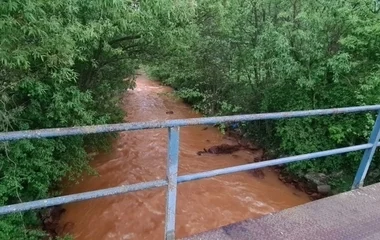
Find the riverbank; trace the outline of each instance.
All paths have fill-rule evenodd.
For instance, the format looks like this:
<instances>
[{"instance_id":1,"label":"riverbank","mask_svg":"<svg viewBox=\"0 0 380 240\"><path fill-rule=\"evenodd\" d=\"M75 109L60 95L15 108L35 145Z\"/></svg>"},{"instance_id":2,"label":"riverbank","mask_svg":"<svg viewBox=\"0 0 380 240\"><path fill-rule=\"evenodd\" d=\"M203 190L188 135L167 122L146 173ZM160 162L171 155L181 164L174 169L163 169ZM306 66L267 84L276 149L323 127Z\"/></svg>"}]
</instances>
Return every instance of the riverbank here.
<instances>
[{"instance_id":1,"label":"riverbank","mask_svg":"<svg viewBox=\"0 0 380 240\"><path fill-rule=\"evenodd\" d=\"M269 168L278 173L278 179L283 182L287 186L292 187L305 193L309 196L310 200L315 200L323 198L328 196L333 193L331 193L331 188L328 184L328 177L323 174L315 173L309 174L310 177L301 177L291 173L287 170L285 166L277 166ZM241 124L236 124L228 125L222 124L217 127L223 135L227 138L233 139L237 142L243 142L247 145L254 146L257 142L259 146L260 141L256 141L245 137L246 133L238 127ZM256 151L255 156L251 162L256 162L270 160L279 157L274 154L276 151L267 150L262 145L260 151ZM180 99L188 104L202 114L206 114L198 107L194 107L193 102L181 98L182 94L177 94L176 92L172 92L172 96ZM160 84L164 84L165 80L164 82L161 78ZM170 83L165 85L170 87ZM255 172L259 172L263 170L258 170Z\"/></svg>"},{"instance_id":2,"label":"riverbank","mask_svg":"<svg viewBox=\"0 0 380 240\"><path fill-rule=\"evenodd\" d=\"M317 200L328 196L331 192L319 192L317 187L314 183L309 180L305 178L300 178L293 175L289 174L284 166L276 166L270 168L278 174L278 179L288 186L296 189L301 191L305 193L309 196L310 200ZM226 138L233 138L237 142L244 142L245 145L250 145L252 149L255 147L252 141L248 139L244 138L243 133L237 129L229 130L225 131ZM252 162L256 162L267 161L275 158L275 156L271 155L264 149L258 149ZM259 169L255 171L257 172L263 171Z\"/></svg>"}]
</instances>

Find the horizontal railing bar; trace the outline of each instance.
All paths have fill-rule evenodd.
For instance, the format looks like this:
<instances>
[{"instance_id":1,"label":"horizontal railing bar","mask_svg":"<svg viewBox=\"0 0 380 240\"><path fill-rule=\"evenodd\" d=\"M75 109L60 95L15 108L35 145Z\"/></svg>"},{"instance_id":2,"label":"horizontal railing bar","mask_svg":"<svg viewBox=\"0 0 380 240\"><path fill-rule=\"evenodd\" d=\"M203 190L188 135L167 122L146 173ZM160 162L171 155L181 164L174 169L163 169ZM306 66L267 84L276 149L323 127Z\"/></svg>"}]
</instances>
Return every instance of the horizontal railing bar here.
<instances>
[{"instance_id":1,"label":"horizontal railing bar","mask_svg":"<svg viewBox=\"0 0 380 240\"><path fill-rule=\"evenodd\" d=\"M0 133L0 141L7 141L23 139L46 138L77 135L101 133L126 131L163 128L187 126L192 125L210 125L220 123L233 122L280 119L317 116L326 115L349 113L367 112L370 111L380 110L380 105L374 105L370 106L363 106L340 108L299 111L255 114L215 117L184 119L161 121L156 121L133 123L109 124L78 127L45 129L9 132Z\"/></svg>"},{"instance_id":2,"label":"horizontal railing bar","mask_svg":"<svg viewBox=\"0 0 380 240\"><path fill-rule=\"evenodd\" d=\"M0 215L20 212L29 210L38 209L64 204L72 203L87 200L100 198L108 196L118 195L137 191L142 190L167 186L167 181L163 180L158 180L156 181L148 182L121 186L99 190L91 191L82 193L74 194L63 196L40 200L22 203L4 206L0 207Z\"/></svg>"},{"instance_id":3,"label":"horizontal railing bar","mask_svg":"<svg viewBox=\"0 0 380 240\"><path fill-rule=\"evenodd\" d=\"M178 177L178 182L181 183L196 180L234 173L251 170L267 167L290 163L329 156L351 152L368 149L372 147L372 144L368 143L369 144L365 144L348 147L335 149L300 155L282 158L255 163L248 164L220 169L213 170L199 173L184 175Z\"/></svg>"},{"instance_id":4,"label":"horizontal railing bar","mask_svg":"<svg viewBox=\"0 0 380 240\"><path fill-rule=\"evenodd\" d=\"M87 200L109 196L122 194L147 189L156 188L164 186L167 186L167 181L163 180L157 180L159 181L148 182L116 187L105 189L81 193L46 199L22 203L5 206L0 207L0 215L25 211L30 210L43 208ZM266 161L257 163L247 164L239 166L222 169L213 170L205 172L180 176L178 177L177 182L180 183L227 174L256 169L304 160L323 157L345 153L367 149L373 146L369 143L360 145L312 153ZM376 145L380 148L380 142Z\"/></svg>"}]
</instances>

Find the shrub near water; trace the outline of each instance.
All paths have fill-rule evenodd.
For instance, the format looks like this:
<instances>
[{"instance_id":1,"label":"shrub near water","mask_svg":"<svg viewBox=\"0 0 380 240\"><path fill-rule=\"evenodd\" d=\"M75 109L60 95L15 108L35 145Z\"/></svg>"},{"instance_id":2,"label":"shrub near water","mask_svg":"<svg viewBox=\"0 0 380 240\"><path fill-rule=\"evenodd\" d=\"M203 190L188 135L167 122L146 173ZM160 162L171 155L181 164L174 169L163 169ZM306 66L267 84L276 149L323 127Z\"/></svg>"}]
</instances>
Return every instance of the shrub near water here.
<instances>
[{"instance_id":1,"label":"shrub near water","mask_svg":"<svg viewBox=\"0 0 380 240\"><path fill-rule=\"evenodd\" d=\"M156 55L154 46L163 32L162 28L168 25L165 16L177 17L177 13L186 12L177 4L175 9L169 1L117 1L96 0L92 1L74 0L66 1L50 0L18 1L3 1L0 6L0 132L121 122L124 114L118 105L122 94L125 90L134 86L133 74L141 59ZM102 147L108 143L106 136L86 137L77 136L51 139L25 140L0 144L0 205L18 203L47 197L56 194L54 190L59 189L59 184L65 175L73 179L88 168L88 158L84 149ZM39 220L34 212L0 217L0 239L40 239L44 234L38 230Z\"/></svg>"},{"instance_id":2,"label":"shrub near water","mask_svg":"<svg viewBox=\"0 0 380 240\"><path fill-rule=\"evenodd\" d=\"M178 36L177 45L163 46L162 49L171 49L166 54L166 58L149 67L151 75L173 86L181 97L208 115L218 115L303 110L373 104L379 104L380 77L379 58L379 13L374 9L373 0L327 1L296 0L288 1L281 0L229 1L204 0L197 2L191 23L183 27L184 34ZM375 117L371 114L348 115L275 121L263 121L244 125L244 130L266 147L273 150L279 155L293 155L348 146L367 142ZM342 156L330 157L325 160L310 161L289 165L287 169L293 174L301 176L308 172L337 173L343 170L343 174L334 174L335 178L332 182L339 191L349 188L363 152L358 152ZM369 183L380 180L378 168L380 159L376 158L372 165L368 179Z\"/></svg>"}]
</instances>

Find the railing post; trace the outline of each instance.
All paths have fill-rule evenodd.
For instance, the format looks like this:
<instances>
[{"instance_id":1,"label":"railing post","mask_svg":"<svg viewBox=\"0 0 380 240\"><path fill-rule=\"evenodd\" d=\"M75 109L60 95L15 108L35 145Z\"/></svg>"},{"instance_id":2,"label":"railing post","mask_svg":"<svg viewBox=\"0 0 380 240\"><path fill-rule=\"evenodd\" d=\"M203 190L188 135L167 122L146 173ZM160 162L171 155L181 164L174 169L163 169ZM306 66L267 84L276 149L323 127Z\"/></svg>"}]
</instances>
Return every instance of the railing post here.
<instances>
[{"instance_id":1,"label":"railing post","mask_svg":"<svg viewBox=\"0 0 380 240\"><path fill-rule=\"evenodd\" d=\"M369 143L373 144L371 148L365 150L364 154L354 180L352 187L352 189L356 189L363 186L365 177L366 177L368 170L377 147L380 137L380 112L379 110L376 121L373 128L369 141Z\"/></svg>"},{"instance_id":2,"label":"railing post","mask_svg":"<svg viewBox=\"0 0 380 240\"><path fill-rule=\"evenodd\" d=\"M169 133L168 131L169 137L168 151L167 166L167 176L168 186L166 200L166 211L165 232L165 240L175 240L175 228L176 206L177 184L178 165L179 147L179 127L173 127L169 129Z\"/></svg>"}]
</instances>

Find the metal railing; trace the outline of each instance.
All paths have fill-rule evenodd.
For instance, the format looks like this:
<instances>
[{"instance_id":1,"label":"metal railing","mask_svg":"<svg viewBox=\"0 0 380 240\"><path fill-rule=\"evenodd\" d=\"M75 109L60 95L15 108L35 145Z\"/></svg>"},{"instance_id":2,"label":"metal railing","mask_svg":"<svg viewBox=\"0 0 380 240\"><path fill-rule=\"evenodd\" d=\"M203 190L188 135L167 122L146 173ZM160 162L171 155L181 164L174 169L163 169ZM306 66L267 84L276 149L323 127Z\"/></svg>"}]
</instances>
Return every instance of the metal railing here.
<instances>
[{"instance_id":1,"label":"metal railing","mask_svg":"<svg viewBox=\"0 0 380 240\"><path fill-rule=\"evenodd\" d=\"M168 133L169 141L168 146L167 169L166 180L161 180L121 186L76 194L4 206L0 206L0 215L13 213L65 204L92 199L115 195L123 194L142 190L167 186L166 208L165 239L170 240L175 239L175 222L176 202L177 184L185 182L227 174L256 169L272 166L340 154L361 150L365 150L352 187L354 189L362 186L370 164L377 147L380 146L379 140L380 136L380 105L367 106L301 111L258 114L202 118L197 118L181 120L156 121L136 123L126 123L78 127L35 130L26 131L6 132L0 133L0 142L24 139L50 138L54 137L100 133L127 131L149 129L168 128ZM192 174L177 176L178 170L179 142L179 131L180 127L193 125L210 125L220 123L227 123L247 121L268 120L305 117L364 112L370 112L377 110L378 114L368 143L358 145L283 158L231 167Z\"/></svg>"}]
</instances>

